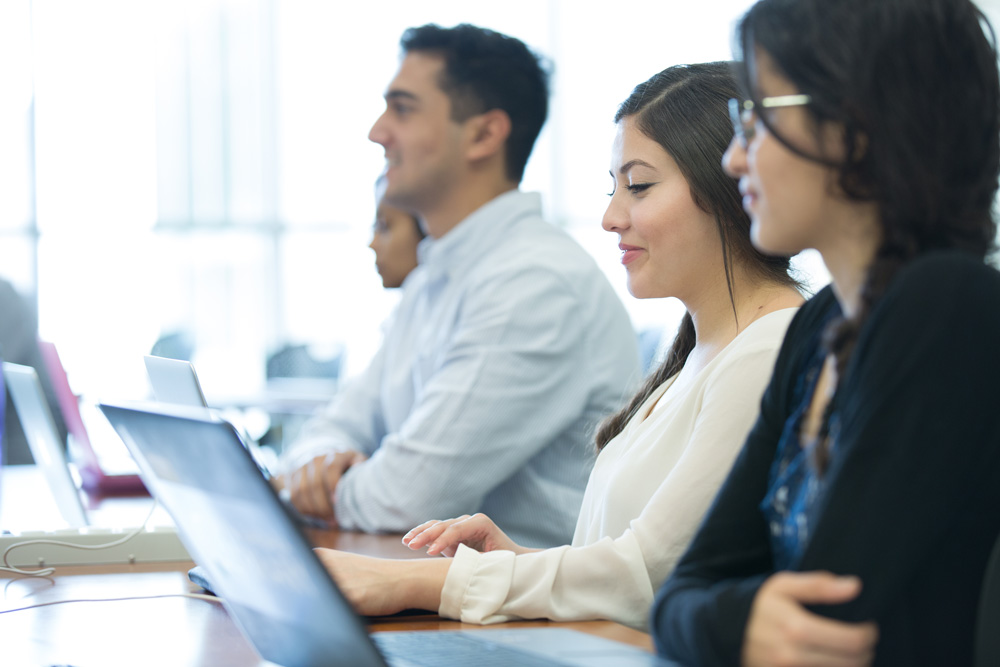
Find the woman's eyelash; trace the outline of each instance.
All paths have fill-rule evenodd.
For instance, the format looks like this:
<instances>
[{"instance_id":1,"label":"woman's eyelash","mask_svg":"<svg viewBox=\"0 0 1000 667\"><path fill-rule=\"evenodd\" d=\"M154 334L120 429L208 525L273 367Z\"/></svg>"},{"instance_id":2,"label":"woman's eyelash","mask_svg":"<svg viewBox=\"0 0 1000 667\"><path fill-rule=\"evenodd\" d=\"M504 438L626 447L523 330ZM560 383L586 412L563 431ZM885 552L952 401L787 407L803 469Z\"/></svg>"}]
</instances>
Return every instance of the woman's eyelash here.
<instances>
[{"instance_id":1,"label":"woman's eyelash","mask_svg":"<svg viewBox=\"0 0 1000 667\"><path fill-rule=\"evenodd\" d=\"M633 194L637 194L642 192L646 190L654 184L652 183L638 183L638 184L625 185L626 190ZM609 197L613 197L617 190L615 189L608 193L607 193Z\"/></svg>"}]
</instances>

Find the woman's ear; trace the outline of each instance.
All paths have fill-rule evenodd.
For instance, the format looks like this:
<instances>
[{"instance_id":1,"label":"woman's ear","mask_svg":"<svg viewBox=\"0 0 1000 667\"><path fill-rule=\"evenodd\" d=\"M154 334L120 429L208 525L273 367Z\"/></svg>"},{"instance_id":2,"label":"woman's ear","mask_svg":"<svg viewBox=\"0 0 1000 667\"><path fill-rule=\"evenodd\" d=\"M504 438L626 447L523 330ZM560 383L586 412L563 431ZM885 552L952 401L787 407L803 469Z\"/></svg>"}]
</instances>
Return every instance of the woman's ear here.
<instances>
[{"instance_id":1,"label":"woman's ear","mask_svg":"<svg viewBox=\"0 0 1000 667\"><path fill-rule=\"evenodd\" d=\"M867 153L869 140L867 134L863 132L857 132L854 136L854 144L850 159L852 163L859 163L866 157Z\"/></svg>"},{"instance_id":2,"label":"woman's ear","mask_svg":"<svg viewBox=\"0 0 1000 667\"><path fill-rule=\"evenodd\" d=\"M825 122L820 128L821 156L836 163L848 163L855 164L863 160L867 153L869 140L866 133L856 129L848 130L842 122Z\"/></svg>"}]
</instances>

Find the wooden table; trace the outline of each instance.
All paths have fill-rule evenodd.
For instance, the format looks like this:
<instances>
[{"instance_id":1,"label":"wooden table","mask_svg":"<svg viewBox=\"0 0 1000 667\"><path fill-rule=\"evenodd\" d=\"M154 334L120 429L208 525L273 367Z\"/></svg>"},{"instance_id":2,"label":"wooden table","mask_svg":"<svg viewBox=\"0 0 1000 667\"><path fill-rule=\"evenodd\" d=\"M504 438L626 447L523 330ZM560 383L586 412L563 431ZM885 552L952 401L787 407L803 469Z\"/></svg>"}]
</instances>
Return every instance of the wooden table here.
<instances>
[{"instance_id":1,"label":"wooden table","mask_svg":"<svg viewBox=\"0 0 1000 667\"><path fill-rule=\"evenodd\" d=\"M192 563L162 563L152 564L59 567L53 577L31 578L0 574L0 612L62 600L94 600L46 606L0 614L0 664L11 667L26 665L59 665L107 667L143 665L238 667L272 664L261 660L237 629L221 603L178 597L109 601L115 598L175 595L200 591L185 576ZM423 556L404 547L397 535L372 535L334 531L312 531L310 537L316 545L387 558L411 558ZM621 641L651 650L651 641L647 634L610 622L551 623L544 621L508 623L503 627L557 625ZM469 625L429 615L377 618L370 621L370 631L409 630L474 629L482 626ZM116 501L139 517L144 507L140 499L103 499L100 504L107 516L113 516ZM12 510L8 504L1 515L10 517ZM9 489L4 489L4 503L10 498Z\"/></svg>"}]
</instances>

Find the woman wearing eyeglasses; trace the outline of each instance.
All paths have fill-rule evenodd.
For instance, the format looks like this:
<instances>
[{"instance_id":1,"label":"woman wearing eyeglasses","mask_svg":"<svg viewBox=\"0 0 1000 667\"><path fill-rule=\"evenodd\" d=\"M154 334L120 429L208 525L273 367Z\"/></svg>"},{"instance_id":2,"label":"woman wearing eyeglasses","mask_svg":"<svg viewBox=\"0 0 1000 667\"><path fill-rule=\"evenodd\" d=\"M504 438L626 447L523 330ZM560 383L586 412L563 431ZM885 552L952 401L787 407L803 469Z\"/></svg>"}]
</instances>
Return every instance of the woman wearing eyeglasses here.
<instances>
[{"instance_id":1,"label":"woman wearing eyeglasses","mask_svg":"<svg viewBox=\"0 0 1000 667\"><path fill-rule=\"evenodd\" d=\"M803 307L789 328L758 422L688 551L658 595L650 621L659 652L689 665L970 665L979 592L989 554L1000 528L1000 276L984 262L996 234L992 213L1000 161L1000 87L991 30L980 12L967 0L761 0L743 17L737 33L747 100L731 103L736 132L723 163L738 178L755 245L767 253L792 254L809 247L820 251L833 282Z\"/></svg>"}]
</instances>

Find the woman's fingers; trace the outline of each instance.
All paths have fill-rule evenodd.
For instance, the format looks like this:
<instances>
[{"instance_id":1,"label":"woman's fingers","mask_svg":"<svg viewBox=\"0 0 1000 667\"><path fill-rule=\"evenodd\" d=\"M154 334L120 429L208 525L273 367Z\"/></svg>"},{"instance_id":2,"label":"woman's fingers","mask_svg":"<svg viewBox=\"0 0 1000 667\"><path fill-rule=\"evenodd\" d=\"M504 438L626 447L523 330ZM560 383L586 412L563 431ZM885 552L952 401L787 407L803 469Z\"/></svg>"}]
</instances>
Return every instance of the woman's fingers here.
<instances>
[{"instance_id":1,"label":"woman's fingers","mask_svg":"<svg viewBox=\"0 0 1000 667\"><path fill-rule=\"evenodd\" d=\"M463 516L445 520L434 520L426 522L416 527L407 533L403 538L402 542L414 550L422 548L436 539L450 526L456 522L468 519L470 515L461 515Z\"/></svg>"},{"instance_id":2,"label":"woman's fingers","mask_svg":"<svg viewBox=\"0 0 1000 667\"><path fill-rule=\"evenodd\" d=\"M440 554L453 556L460 544L464 544L478 551L491 551L507 540L506 536L494 523L490 518L483 514L477 514L454 520L427 548L428 555L436 555Z\"/></svg>"}]
</instances>

